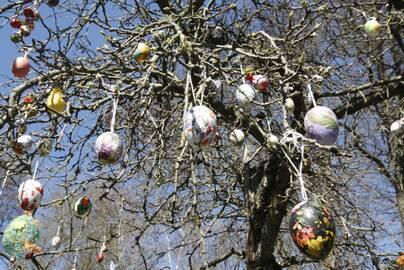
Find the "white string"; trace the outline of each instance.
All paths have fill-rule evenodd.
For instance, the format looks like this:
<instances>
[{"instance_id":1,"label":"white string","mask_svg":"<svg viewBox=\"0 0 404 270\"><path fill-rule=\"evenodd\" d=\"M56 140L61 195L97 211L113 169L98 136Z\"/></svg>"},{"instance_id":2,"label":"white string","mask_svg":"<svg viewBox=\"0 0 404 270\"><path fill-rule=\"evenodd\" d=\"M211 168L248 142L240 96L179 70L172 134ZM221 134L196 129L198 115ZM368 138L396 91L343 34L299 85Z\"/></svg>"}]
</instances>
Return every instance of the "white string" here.
<instances>
[{"instance_id":1,"label":"white string","mask_svg":"<svg viewBox=\"0 0 404 270\"><path fill-rule=\"evenodd\" d=\"M0 192L0 196L1 196L7 180L8 179L9 171L8 169L6 172L5 178L4 178Z\"/></svg>"},{"instance_id":2,"label":"white string","mask_svg":"<svg viewBox=\"0 0 404 270\"><path fill-rule=\"evenodd\" d=\"M113 113L111 121L111 132L114 132L115 130L116 113L118 103L118 99L117 97L114 101L113 106Z\"/></svg>"},{"instance_id":3,"label":"white string","mask_svg":"<svg viewBox=\"0 0 404 270\"><path fill-rule=\"evenodd\" d=\"M36 163L33 176L32 179L33 180L35 180L37 172L38 167L38 163L39 163L37 159Z\"/></svg>"},{"instance_id":4,"label":"white string","mask_svg":"<svg viewBox=\"0 0 404 270\"><path fill-rule=\"evenodd\" d=\"M301 148L301 158L299 166L299 180L301 188L301 194L303 201L307 201L308 197L307 198L307 193L305 187L302 173L304 158L304 146L302 143Z\"/></svg>"},{"instance_id":5,"label":"white string","mask_svg":"<svg viewBox=\"0 0 404 270\"><path fill-rule=\"evenodd\" d=\"M243 84L245 84L244 71L243 67L240 61L240 67L242 78Z\"/></svg>"},{"instance_id":6,"label":"white string","mask_svg":"<svg viewBox=\"0 0 404 270\"><path fill-rule=\"evenodd\" d=\"M317 106L316 101L313 94L310 82L307 86L309 94L309 98L310 98L315 108Z\"/></svg>"},{"instance_id":7,"label":"white string","mask_svg":"<svg viewBox=\"0 0 404 270\"><path fill-rule=\"evenodd\" d=\"M187 84L188 82L191 87L191 89L194 101L198 100L196 98L196 96L194 90L194 89L191 76L189 71L187 74Z\"/></svg>"}]
</instances>

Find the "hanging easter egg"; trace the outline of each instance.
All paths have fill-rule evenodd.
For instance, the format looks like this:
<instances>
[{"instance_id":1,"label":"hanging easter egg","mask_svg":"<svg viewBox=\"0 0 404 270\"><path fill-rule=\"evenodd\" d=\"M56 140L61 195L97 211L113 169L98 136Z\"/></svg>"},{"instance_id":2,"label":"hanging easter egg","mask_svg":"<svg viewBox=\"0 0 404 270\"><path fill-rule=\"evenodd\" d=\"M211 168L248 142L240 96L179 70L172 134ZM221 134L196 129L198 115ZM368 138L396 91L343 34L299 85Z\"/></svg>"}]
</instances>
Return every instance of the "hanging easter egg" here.
<instances>
[{"instance_id":1,"label":"hanging easter egg","mask_svg":"<svg viewBox=\"0 0 404 270\"><path fill-rule=\"evenodd\" d=\"M30 117L34 117L37 115L38 111L35 105L36 97L32 92L31 94L25 97L24 100L22 108L21 108L23 112L25 112L30 119Z\"/></svg>"},{"instance_id":2,"label":"hanging easter egg","mask_svg":"<svg viewBox=\"0 0 404 270\"><path fill-rule=\"evenodd\" d=\"M295 105L293 99L289 98L288 97L285 101L284 107L285 105L285 109L288 113L292 113L294 111L295 107Z\"/></svg>"},{"instance_id":3,"label":"hanging easter egg","mask_svg":"<svg viewBox=\"0 0 404 270\"><path fill-rule=\"evenodd\" d=\"M391 125L390 129L392 133L396 136L402 136L400 135L404 134L404 119L400 120L398 120L393 122Z\"/></svg>"},{"instance_id":4,"label":"hanging easter egg","mask_svg":"<svg viewBox=\"0 0 404 270\"><path fill-rule=\"evenodd\" d=\"M313 201L306 201L298 204L291 210L290 214L289 227L292 238L295 244L304 254L313 259L317 260L325 258L330 252L332 250L336 232L335 223L329 209Z\"/></svg>"},{"instance_id":5,"label":"hanging easter egg","mask_svg":"<svg viewBox=\"0 0 404 270\"><path fill-rule=\"evenodd\" d=\"M233 144L239 146L243 144L244 142L245 137L244 132L240 129L234 129L230 134L229 138L232 143Z\"/></svg>"},{"instance_id":6,"label":"hanging easter egg","mask_svg":"<svg viewBox=\"0 0 404 270\"><path fill-rule=\"evenodd\" d=\"M29 135L22 135L17 139L17 143L21 150L25 151L29 151L31 149L33 142L32 137Z\"/></svg>"},{"instance_id":7,"label":"hanging easter egg","mask_svg":"<svg viewBox=\"0 0 404 270\"><path fill-rule=\"evenodd\" d=\"M324 145L333 145L337 140L339 134L339 130L337 118L333 111L326 107L320 106L316 106L308 111L305 116L304 120L304 124L307 135L310 138L317 140L318 143Z\"/></svg>"},{"instance_id":8,"label":"hanging easter egg","mask_svg":"<svg viewBox=\"0 0 404 270\"><path fill-rule=\"evenodd\" d=\"M404 267L404 253L402 252L400 252L400 256L398 258L397 256L396 263L399 267Z\"/></svg>"},{"instance_id":9,"label":"hanging easter egg","mask_svg":"<svg viewBox=\"0 0 404 270\"><path fill-rule=\"evenodd\" d=\"M202 106L195 106L188 111L185 117L183 127L183 131L186 138L189 143L194 147L199 146L206 146L213 142L217 129L217 121L216 116L212 110L205 106L201 105Z\"/></svg>"},{"instance_id":10,"label":"hanging easter egg","mask_svg":"<svg viewBox=\"0 0 404 270\"><path fill-rule=\"evenodd\" d=\"M105 164L111 164L116 163L119 159L122 153L122 149L123 147L118 134L117 134L113 132L103 132L97 139L95 144L95 148L98 159L100 163Z\"/></svg>"},{"instance_id":11,"label":"hanging easter egg","mask_svg":"<svg viewBox=\"0 0 404 270\"><path fill-rule=\"evenodd\" d=\"M28 37L31 33L32 29L27 25L25 24L21 26L19 30L20 35L26 37Z\"/></svg>"},{"instance_id":12,"label":"hanging easter egg","mask_svg":"<svg viewBox=\"0 0 404 270\"><path fill-rule=\"evenodd\" d=\"M58 236L56 236L52 238L51 244L53 247L57 247L59 244L61 240L62 239Z\"/></svg>"},{"instance_id":13,"label":"hanging easter egg","mask_svg":"<svg viewBox=\"0 0 404 270\"><path fill-rule=\"evenodd\" d=\"M74 209L75 216L79 218L83 218L87 217L90 213L92 206L92 204L89 198L85 196L80 198L75 202Z\"/></svg>"},{"instance_id":14,"label":"hanging easter egg","mask_svg":"<svg viewBox=\"0 0 404 270\"><path fill-rule=\"evenodd\" d=\"M22 26L22 22L20 18L16 17L14 17L10 19L10 26L14 28L18 29Z\"/></svg>"},{"instance_id":15,"label":"hanging easter egg","mask_svg":"<svg viewBox=\"0 0 404 270\"><path fill-rule=\"evenodd\" d=\"M22 38L22 36L21 32L17 32L12 34L11 33L10 39L12 42L17 43L21 42Z\"/></svg>"},{"instance_id":16,"label":"hanging easter egg","mask_svg":"<svg viewBox=\"0 0 404 270\"><path fill-rule=\"evenodd\" d=\"M267 77L263 75L253 75L252 80L252 84L254 87L256 89L261 92L267 92L269 88L269 82Z\"/></svg>"},{"instance_id":17,"label":"hanging easter egg","mask_svg":"<svg viewBox=\"0 0 404 270\"><path fill-rule=\"evenodd\" d=\"M47 107L53 111L60 113L64 112L66 106L66 102L65 102L63 93L61 88L57 87L53 87L55 88L52 88L47 99L47 104L46 102Z\"/></svg>"},{"instance_id":18,"label":"hanging easter egg","mask_svg":"<svg viewBox=\"0 0 404 270\"><path fill-rule=\"evenodd\" d=\"M30 67L30 63L28 57L24 56L20 56L15 59L12 64L12 72L14 75L15 76L19 78L23 78L29 73Z\"/></svg>"},{"instance_id":19,"label":"hanging easter egg","mask_svg":"<svg viewBox=\"0 0 404 270\"><path fill-rule=\"evenodd\" d=\"M32 211L38 208L42 199L43 195L43 188L42 184L38 181L30 179L22 183L19 188L18 193L18 202L20 207L24 210L28 211Z\"/></svg>"},{"instance_id":20,"label":"hanging easter egg","mask_svg":"<svg viewBox=\"0 0 404 270\"><path fill-rule=\"evenodd\" d=\"M241 84L236 91L235 96L236 100L238 105L244 108L248 108L255 97L256 96L256 92L255 89L248 84Z\"/></svg>"},{"instance_id":21,"label":"hanging easter egg","mask_svg":"<svg viewBox=\"0 0 404 270\"><path fill-rule=\"evenodd\" d=\"M5 251L11 256L18 258L23 258L28 253L38 251L39 248L36 246L39 241L39 232L38 227L36 223L32 217L27 215L21 215L11 221L11 222L4 231L2 243Z\"/></svg>"},{"instance_id":22,"label":"hanging easter egg","mask_svg":"<svg viewBox=\"0 0 404 270\"><path fill-rule=\"evenodd\" d=\"M135 51L133 56L136 62L140 64L141 63L148 57L150 53L150 48L146 45L148 44L143 43L139 43L136 50Z\"/></svg>"},{"instance_id":23,"label":"hanging easter egg","mask_svg":"<svg viewBox=\"0 0 404 270\"><path fill-rule=\"evenodd\" d=\"M371 36L373 37L378 36L381 30L381 26L379 22L374 18L371 18L365 23L364 28L366 33Z\"/></svg>"},{"instance_id":24,"label":"hanging easter egg","mask_svg":"<svg viewBox=\"0 0 404 270\"><path fill-rule=\"evenodd\" d=\"M59 0L48 0L47 3L49 7L55 7L59 4Z\"/></svg>"}]
</instances>

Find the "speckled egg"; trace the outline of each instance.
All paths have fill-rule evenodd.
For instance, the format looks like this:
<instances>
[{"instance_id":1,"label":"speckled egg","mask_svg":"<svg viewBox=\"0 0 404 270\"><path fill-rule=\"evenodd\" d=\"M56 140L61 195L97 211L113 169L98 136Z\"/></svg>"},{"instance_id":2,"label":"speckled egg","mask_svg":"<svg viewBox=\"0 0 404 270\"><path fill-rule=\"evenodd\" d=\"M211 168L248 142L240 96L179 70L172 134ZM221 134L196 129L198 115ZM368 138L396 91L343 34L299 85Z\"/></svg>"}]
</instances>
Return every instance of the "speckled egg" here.
<instances>
[{"instance_id":1,"label":"speckled egg","mask_svg":"<svg viewBox=\"0 0 404 270\"><path fill-rule=\"evenodd\" d=\"M20 207L24 210L29 211L33 211L39 207L43 196L44 191L43 188L42 184L38 181L31 179L29 179L22 183L19 188L18 193L18 202Z\"/></svg>"},{"instance_id":2,"label":"speckled egg","mask_svg":"<svg viewBox=\"0 0 404 270\"><path fill-rule=\"evenodd\" d=\"M336 232L335 223L333 218L329 209L314 201L305 201L298 204L291 210L290 214L289 227L292 238L296 246L306 255L312 259L317 260L325 258L330 252L332 250Z\"/></svg>"},{"instance_id":3,"label":"speckled egg","mask_svg":"<svg viewBox=\"0 0 404 270\"><path fill-rule=\"evenodd\" d=\"M39 232L38 227L34 220L31 216L25 215L21 215L11 221L11 222L4 231L3 239L2 242L4 249L10 256L14 256L16 258L23 258L27 252L31 252L31 248L37 245L39 241Z\"/></svg>"},{"instance_id":4,"label":"speckled egg","mask_svg":"<svg viewBox=\"0 0 404 270\"><path fill-rule=\"evenodd\" d=\"M112 164L117 162L121 156L123 147L118 134L117 134L113 132L103 132L97 139L95 144L95 148L98 159L100 163L105 164Z\"/></svg>"},{"instance_id":5,"label":"speckled egg","mask_svg":"<svg viewBox=\"0 0 404 270\"><path fill-rule=\"evenodd\" d=\"M236 101L238 105L244 108L249 108L256 95L256 91L255 90L251 85L247 84L241 84L236 91L235 95Z\"/></svg>"},{"instance_id":6,"label":"speckled egg","mask_svg":"<svg viewBox=\"0 0 404 270\"><path fill-rule=\"evenodd\" d=\"M320 106L316 106L308 111L304 119L304 124L307 135L310 138L317 140L318 143L324 145L333 145L337 140L339 134L339 130L337 118L333 111L326 107Z\"/></svg>"},{"instance_id":7,"label":"speckled egg","mask_svg":"<svg viewBox=\"0 0 404 270\"><path fill-rule=\"evenodd\" d=\"M195 106L188 111L184 119L183 130L185 136L190 145L194 146L206 146L212 143L214 139L215 135L217 131L217 121L215 113L212 110L205 106L201 105L202 106Z\"/></svg>"}]
</instances>

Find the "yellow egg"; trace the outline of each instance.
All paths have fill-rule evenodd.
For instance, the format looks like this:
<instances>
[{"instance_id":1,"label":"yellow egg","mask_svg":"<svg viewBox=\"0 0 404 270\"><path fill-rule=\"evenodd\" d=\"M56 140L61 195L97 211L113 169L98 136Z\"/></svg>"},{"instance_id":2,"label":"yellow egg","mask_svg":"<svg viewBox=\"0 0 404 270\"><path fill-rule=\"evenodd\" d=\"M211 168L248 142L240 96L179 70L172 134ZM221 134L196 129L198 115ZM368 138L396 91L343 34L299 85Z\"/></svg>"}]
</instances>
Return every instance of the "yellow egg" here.
<instances>
[{"instance_id":1,"label":"yellow egg","mask_svg":"<svg viewBox=\"0 0 404 270\"><path fill-rule=\"evenodd\" d=\"M57 87L53 87L47 99L47 107L52 110L56 112L61 113L65 110L66 104L65 99L64 101L64 96L61 89Z\"/></svg>"}]
</instances>

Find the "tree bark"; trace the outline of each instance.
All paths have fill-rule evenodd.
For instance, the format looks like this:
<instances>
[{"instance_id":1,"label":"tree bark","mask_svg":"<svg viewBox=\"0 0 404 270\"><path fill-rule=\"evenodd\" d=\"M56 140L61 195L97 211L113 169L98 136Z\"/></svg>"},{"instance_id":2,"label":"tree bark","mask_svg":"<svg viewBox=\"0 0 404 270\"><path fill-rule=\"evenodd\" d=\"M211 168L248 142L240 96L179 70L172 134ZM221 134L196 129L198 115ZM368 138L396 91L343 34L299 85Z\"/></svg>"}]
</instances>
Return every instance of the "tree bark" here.
<instances>
[{"instance_id":1,"label":"tree bark","mask_svg":"<svg viewBox=\"0 0 404 270\"><path fill-rule=\"evenodd\" d=\"M247 269L262 270L279 270L283 268L277 262L274 254L276 241L283 218L286 214L287 199L285 195L289 185L290 173L286 164L283 164L281 158L274 154L269 160L261 163L255 167L247 167L245 174L245 191L246 205L248 213L248 233L246 251L246 259Z\"/></svg>"},{"instance_id":2,"label":"tree bark","mask_svg":"<svg viewBox=\"0 0 404 270\"><path fill-rule=\"evenodd\" d=\"M401 140L394 136L390 140L390 147L393 169L393 179L391 179L396 191L396 197L398 208L400 215L403 233L403 239L404 237L404 143L403 139Z\"/></svg>"}]
</instances>

